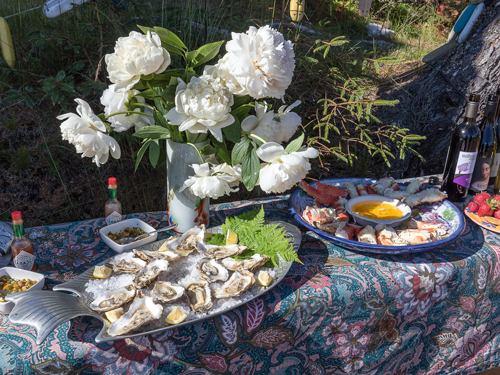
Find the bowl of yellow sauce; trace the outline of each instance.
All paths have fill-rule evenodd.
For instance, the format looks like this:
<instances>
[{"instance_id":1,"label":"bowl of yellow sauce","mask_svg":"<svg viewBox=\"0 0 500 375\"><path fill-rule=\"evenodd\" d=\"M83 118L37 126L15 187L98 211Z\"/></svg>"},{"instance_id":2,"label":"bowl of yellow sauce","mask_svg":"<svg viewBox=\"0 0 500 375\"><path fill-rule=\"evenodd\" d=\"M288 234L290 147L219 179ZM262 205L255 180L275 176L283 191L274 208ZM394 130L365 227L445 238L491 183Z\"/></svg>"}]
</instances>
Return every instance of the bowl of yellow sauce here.
<instances>
[{"instance_id":1,"label":"bowl of yellow sauce","mask_svg":"<svg viewBox=\"0 0 500 375\"><path fill-rule=\"evenodd\" d=\"M346 204L346 209L356 222L357 223L363 226L370 225L375 226L378 224L385 224L394 227L398 226L402 222L410 217L411 213L411 208L406 204L398 200L378 195L365 195L363 196L359 196L349 200Z\"/></svg>"}]
</instances>

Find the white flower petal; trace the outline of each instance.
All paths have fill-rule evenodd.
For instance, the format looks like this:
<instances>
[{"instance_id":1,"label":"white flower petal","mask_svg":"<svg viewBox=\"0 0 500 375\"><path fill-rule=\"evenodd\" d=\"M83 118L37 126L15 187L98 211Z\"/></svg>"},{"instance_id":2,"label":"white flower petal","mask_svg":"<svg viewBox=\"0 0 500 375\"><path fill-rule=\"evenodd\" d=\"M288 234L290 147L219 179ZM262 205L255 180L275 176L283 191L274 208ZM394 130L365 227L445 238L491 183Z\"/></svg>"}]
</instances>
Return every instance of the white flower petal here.
<instances>
[{"instance_id":1,"label":"white flower petal","mask_svg":"<svg viewBox=\"0 0 500 375\"><path fill-rule=\"evenodd\" d=\"M280 158L281 155L285 154L285 150L284 150L283 146L280 145L274 142L268 142L259 147L256 151L258 157L265 162L269 163L274 161Z\"/></svg>"}]
</instances>

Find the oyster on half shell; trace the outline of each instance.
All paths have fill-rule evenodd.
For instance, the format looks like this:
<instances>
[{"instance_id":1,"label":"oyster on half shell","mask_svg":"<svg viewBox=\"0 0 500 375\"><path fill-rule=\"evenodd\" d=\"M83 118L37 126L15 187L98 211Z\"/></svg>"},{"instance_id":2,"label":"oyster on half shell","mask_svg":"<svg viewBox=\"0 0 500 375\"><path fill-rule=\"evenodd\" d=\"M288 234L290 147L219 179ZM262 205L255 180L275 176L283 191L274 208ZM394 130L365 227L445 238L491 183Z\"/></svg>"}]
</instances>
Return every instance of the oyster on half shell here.
<instances>
[{"instance_id":1,"label":"oyster on half shell","mask_svg":"<svg viewBox=\"0 0 500 375\"><path fill-rule=\"evenodd\" d=\"M134 257L134 254L128 252L115 256L111 262L113 266L113 270L116 272L120 272L137 273L146 266L146 262L138 258Z\"/></svg>"},{"instance_id":2,"label":"oyster on half shell","mask_svg":"<svg viewBox=\"0 0 500 375\"><path fill-rule=\"evenodd\" d=\"M226 258L221 261L224 267L230 270L234 271L238 269L242 269L247 270L253 273L260 267L264 265L270 258L269 256L260 254L255 254L248 259L237 261L232 258Z\"/></svg>"},{"instance_id":3,"label":"oyster on half shell","mask_svg":"<svg viewBox=\"0 0 500 375\"><path fill-rule=\"evenodd\" d=\"M89 306L94 310L100 312L106 312L117 308L123 305L128 302L134 298L136 294L136 290L133 285L128 285L128 286L121 288L105 292L99 295Z\"/></svg>"},{"instance_id":4,"label":"oyster on half shell","mask_svg":"<svg viewBox=\"0 0 500 375\"><path fill-rule=\"evenodd\" d=\"M169 262L172 262L178 259L179 259L179 255L174 253L170 251L158 251L140 250L134 249L133 252L135 256L149 263L159 259L165 260Z\"/></svg>"},{"instance_id":5,"label":"oyster on half shell","mask_svg":"<svg viewBox=\"0 0 500 375\"><path fill-rule=\"evenodd\" d=\"M137 288L143 288L149 286L158 276L162 271L166 271L168 269L169 263L168 261L159 259L150 263L145 267L137 274L135 278L134 283Z\"/></svg>"},{"instance_id":6,"label":"oyster on half shell","mask_svg":"<svg viewBox=\"0 0 500 375\"><path fill-rule=\"evenodd\" d=\"M226 258L230 256L241 254L247 247L235 244L227 246L219 246L207 244L201 241L197 245L197 250L204 254L209 258L218 260Z\"/></svg>"},{"instance_id":7,"label":"oyster on half shell","mask_svg":"<svg viewBox=\"0 0 500 375\"><path fill-rule=\"evenodd\" d=\"M217 281L226 281L229 276L229 272L225 267L218 263L214 259L202 258L197 264L197 270L200 275L206 280L210 283Z\"/></svg>"},{"instance_id":8,"label":"oyster on half shell","mask_svg":"<svg viewBox=\"0 0 500 375\"><path fill-rule=\"evenodd\" d=\"M153 289L153 293L156 298L160 301L165 303L173 301L178 299L183 296L185 291L184 287L177 285L172 284L169 282L161 281L157 281Z\"/></svg>"},{"instance_id":9,"label":"oyster on half shell","mask_svg":"<svg viewBox=\"0 0 500 375\"><path fill-rule=\"evenodd\" d=\"M215 291L215 297L220 299L238 296L250 288L254 283L255 279L253 274L243 269L240 269L235 271L229 280L225 282L222 286Z\"/></svg>"},{"instance_id":10,"label":"oyster on half shell","mask_svg":"<svg viewBox=\"0 0 500 375\"><path fill-rule=\"evenodd\" d=\"M199 281L189 284L186 288L186 294L188 297L190 306L193 311L198 312L204 312L211 308L213 304L211 298L211 293L208 282L204 281Z\"/></svg>"},{"instance_id":11,"label":"oyster on half shell","mask_svg":"<svg viewBox=\"0 0 500 375\"><path fill-rule=\"evenodd\" d=\"M187 231L182 235L171 240L165 243L165 247L169 250L181 256L185 256L189 255L192 251L196 249L197 242L204 240L205 230L205 226L202 224L200 227L196 226L192 228Z\"/></svg>"},{"instance_id":12,"label":"oyster on half shell","mask_svg":"<svg viewBox=\"0 0 500 375\"><path fill-rule=\"evenodd\" d=\"M158 319L161 317L163 310L162 306L154 303L152 297L144 295L139 291L136 298L129 308L128 312L112 323L108 329L109 335L116 336L127 333L153 320Z\"/></svg>"}]
</instances>

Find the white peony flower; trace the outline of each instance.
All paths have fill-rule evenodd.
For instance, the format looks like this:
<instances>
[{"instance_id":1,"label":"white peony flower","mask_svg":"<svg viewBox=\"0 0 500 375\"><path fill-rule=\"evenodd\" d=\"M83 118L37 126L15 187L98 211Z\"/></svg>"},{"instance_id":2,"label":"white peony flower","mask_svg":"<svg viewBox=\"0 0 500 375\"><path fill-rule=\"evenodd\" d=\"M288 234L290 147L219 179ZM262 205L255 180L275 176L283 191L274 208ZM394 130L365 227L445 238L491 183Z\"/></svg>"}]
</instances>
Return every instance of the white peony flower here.
<instances>
[{"instance_id":1,"label":"white peony flower","mask_svg":"<svg viewBox=\"0 0 500 375\"><path fill-rule=\"evenodd\" d=\"M129 111L126 105L130 99L140 92L137 90L118 90L116 84L112 84L103 93L100 100L105 107L104 111L105 117L117 112ZM145 126L151 125L155 124L153 118L141 114L141 109L136 107L135 111L138 114L120 114L109 117L107 121L108 121L116 132L121 132L126 131L135 125L135 131ZM136 96L137 103L145 103L144 97ZM152 110L145 108L146 113L152 114Z\"/></svg>"},{"instance_id":2,"label":"white peony flower","mask_svg":"<svg viewBox=\"0 0 500 375\"><path fill-rule=\"evenodd\" d=\"M126 37L119 37L115 45L114 53L105 55L105 59L110 81L117 84L117 89L131 89L140 79L141 75L156 74L162 73L171 63L170 55L166 49L162 47L160 37L154 32L148 32L146 35L133 31Z\"/></svg>"},{"instance_id":3,"label":"white peony flower","mask_svg":"<svg viewBox=\"0 0 500 375\"><path fill-rule=\"evenodd\" d=\"M107 162L110 153L115 159L119 159L121 155L121 151L119 146L115 139L104 133L106 130L106 125L93 112L88 103L80 99L74 99L78 103L77 110L78 115L71 113L64 114L57 117L58 120L66 120L60 126L63 139L74 145L77 153L81 153L83 157L91 157L98 167Z\"/></svg>"},{"instance_id":4,"label":"white peony flower","mask_svg":"<svg viewBox=\"0 0 500 375\"><path fill-rule=\"evenodd\" d=\"M248 116L242 121L241 126L242 130L254 134L268 142L272 142L281 143L290 139L296 131L301 122L301 118L295 113L290 111L302 102L297 101L288 107L284 106L280 107L277 115L274 111L266 112L268 107L266 102L263 106L256 101L255 104L256 116L252 115Z\"/></svg>"},{"instance_id":5,"label":"white peony flower","mask_svg":"<svg viewBox=\"0 0 500 375\"><path fill-rule=\"evenodd\" d=\"M207 133L209 130L220 143L223 139L221 129L230 125L235 121L233 116L230 113L231 107L234 103L233 95L231 93L219 78L216 78L209 74L213 67L207 67L201 77L193 77L187 85L182 79L178 78L179 83L176 89L175 106L167 113L166 118L173 125L179 125L179 131L183 131L187 130L192 133Z\"/></svg>"},{"instance_id":6,"label":"white peony flower","mask_svg":"<svg viewBox=\"0 0 500 375\"><path fill-rule=\"evenodd\" d=\"M264 161L261 165L258 183L263 190L268 193L281 193L289 189L304 178L311 167L308 159L317 157L319 154L317 150L313 148L308 148L304 151L299 151L288 154L282 146L273 142L268 142L258 148L256 152L260 159Z\"/></svg>"},{"instance_id":7,"label":"white peony flower","mask_svg":"<svg viewBox=\"0 0 500 375\"><path fill-rule=\"evenodd\" d=\"M237 186L241 177L241 170L238 177L238 171L225 163L211 168L209 163L202 164L193 164L192 167L194 169L195 175L188 178L179 191L181 192L188 187L192 194L202 199L208 196L215 199L227 194L237 191L239 189L231 189L231 187Z\"/></svg>"},{"instance_id":8,"label":"white peony flower","mask_svg":"<svg viewBox=\"0 0 500 375\"><path fill-rule=\"evenodd\" d=\"M301 100L297 100L287 108L286 105L279 107L278 113L275 117L275 120L279 122L279 130L275 137L275 142L279 143L286 142L294 135L302 121L300 116L294 112L290 112L292 109L301 104Z\"/></svg>"},{"instance_id":9,"label":"white peony flower","mask_svg":"<svg viewBox=\"0 0 500 375\"><path fill-rule=\"evenodd\" d=\"M224 81L227 88L235 95L247 95L247 89L241 85L236 78L236 77L231 74L231 70L229 66L229 62L228 62L230 55L226 54L223 58L218 61L211 73L214 77L219 78Z\"/></svg>"},{"instance_id":10,"label":"white peony flower","mask_svg":"<svg viewBox=\"0 0 500 375\"><path fill-rule=\"evenodd\" d=\"M256 99L267 97L282 98L291 82L295 65L293 46L291 41L286 41L281 33L269 26L263 26L258 29L252 26L246 33L232 33L232 40L227 43L226 47L227 53L219 64L220 71L219 77L233 76L234 78L226 78L227 85L233 90L233 94L242 95L247 94ZM239 85L235 84L235 80Z\"/></svg>"}]
</instances>

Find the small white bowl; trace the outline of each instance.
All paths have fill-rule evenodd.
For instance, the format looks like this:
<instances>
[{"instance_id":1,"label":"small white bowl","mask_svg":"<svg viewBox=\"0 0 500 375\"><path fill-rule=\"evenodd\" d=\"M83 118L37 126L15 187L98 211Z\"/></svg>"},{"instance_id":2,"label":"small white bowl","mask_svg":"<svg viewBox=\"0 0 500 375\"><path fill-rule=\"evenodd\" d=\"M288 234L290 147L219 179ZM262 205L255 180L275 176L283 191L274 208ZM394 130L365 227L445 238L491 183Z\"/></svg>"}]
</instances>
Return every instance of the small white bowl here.
<instances>
[{"instance_id":1,"label":"small white bowl","mask_svg":"<svg viewBox=\"0 0 500 375\"><path fill-rule=\"evenodd\" d=\"M155 233L145 238L128 244L122 245L117 243L107 236L108 233L113 232L115 233L123 231L127 228L138 227L142 230L147 233L151 232L155 230L152 226L139 219L127 219L111 225L101 228L99 232L102 239L108 246L118 253L122 253L152 242L156 240L158 235L159 234Z\"/></svg>"},{"instance_id":2,"label":"small white bowl","mask_svg":"<svg viewBox=\"0 0 500 375\"><path fill-rule=\"evenodd\" d=\"M384 224L392 227L396 227L402 222L410 217L411 213L411 208L406 204L398 200L378 195L370 195L372 194L355 197L351 199L347 202L345 207L348 212L354 219L357 223L363 226L372 225L370 226L375 226L379 224ZM374 201L387 203L392 205L399 209L402 213L402 217L397 219L385 220L368 218L357 214L352 211L352 207L356 204L369 201Z\"/></svg>"},{"instance_id":3,"label":"small white bowl","mask_svg":"<svg viewBox=\"0 0 500 375\"><path fill-rule=\"evenodd\" d=\"M31 287L28 291L37 290L43 289L45 277L45 275L38 273L17 268L13 267L5 267L0 269L0 277L7 275L12 278L18 280L25 279L29 279L38 282ZM15 304L12 302L0 302L0 314L9 314L13 308ZM15 294L18 293L13 293L8 296ZM20 293L25 293L23 292L17 292Z\"/></svg>"}]
</instances>

